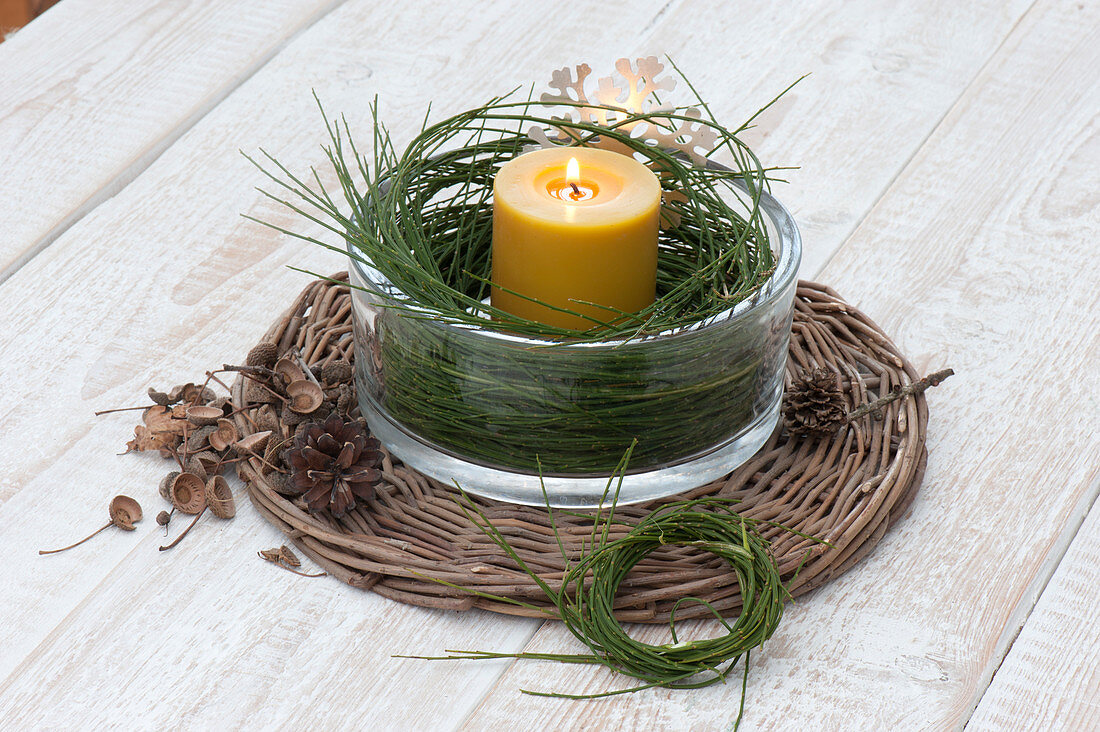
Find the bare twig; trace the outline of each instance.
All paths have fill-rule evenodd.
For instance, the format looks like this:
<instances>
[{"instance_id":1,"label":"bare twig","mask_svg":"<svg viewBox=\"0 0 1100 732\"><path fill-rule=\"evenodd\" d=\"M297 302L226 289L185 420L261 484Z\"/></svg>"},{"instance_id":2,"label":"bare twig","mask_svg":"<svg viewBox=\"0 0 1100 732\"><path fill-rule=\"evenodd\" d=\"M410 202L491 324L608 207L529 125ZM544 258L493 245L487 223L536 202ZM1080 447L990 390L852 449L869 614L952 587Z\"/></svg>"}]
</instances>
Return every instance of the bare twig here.
<instances>
[{"instance_id":1,"label":"bare twig","mask_svg":"<svg viewBox=\"0 0 1100 732\"><path fill-rule=\"evenodd\" d=\"M877 412L883 407L892 402L909 396L919 394L931 387L935 387L955 372L951 369L947 368L928 375L903 387L896 387L887 394L871 402L862 404L847 415L847 421L851 422L869 414Z\"/></svg>"}]
</instances>

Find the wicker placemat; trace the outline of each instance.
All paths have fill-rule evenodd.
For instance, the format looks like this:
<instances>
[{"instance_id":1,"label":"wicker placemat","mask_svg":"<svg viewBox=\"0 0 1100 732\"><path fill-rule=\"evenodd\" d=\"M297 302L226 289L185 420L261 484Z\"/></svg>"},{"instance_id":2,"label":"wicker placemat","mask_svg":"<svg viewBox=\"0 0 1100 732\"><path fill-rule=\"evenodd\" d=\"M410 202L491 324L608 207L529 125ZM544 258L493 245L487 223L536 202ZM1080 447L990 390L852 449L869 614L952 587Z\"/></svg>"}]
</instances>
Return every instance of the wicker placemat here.
<instances>
[{"instance_id":1,"label":"wicker placemat","mask_svg":"<svg viewBox=\"0 0 1100 732\"><path fill-rule=\"evenodd\" d=\"M805 593L848 569L869 552L912 500L924 473L927 408L923 394L887 405L881 420L867 415L825 439L791 438L780 428L749 462L725 478L669 500L715 495L739 499L742 514L776 523L829 542L828 546L761 524L792 596ZM456 501L456 490L412 470L386 455L384 477L373 498L340 519L307 512L274 489L270 467L256 457L238 466L254 506L326 571L353 586L413 605L459 610L477 607L508 614L537 615L532 610L476 596L425 578L437 578L453 584L546 607L551 606L537 585L466 518ZM917 379L915 371L874 323L822 284L799 283L786 382L820 365L840 374L850 408ZM737 577L714 555L685 547L663 547L638 564L621 586L614 605L621 621L666 622L674 601L685 596L701 597L725 613L734 615L740 604ZM263 339L278 344L280 353L296 345L308 364L354 357L348 285L318 280L307 287ZM564 564L545 509L475 499L521 557L552 586L561 579ZM591 522L563 513L554 517L567 551L577 551L590 534ZM617 508L616 517L630 524L660 505L660 501ZM679 608L677 618L709 614L704 606L690 605ZM242 435L256 431L256 426L244 413L236 415ZM232 388L236 408L245 407L243 378ZM275 437L293 434L294 427L279 423Z\"/></svg>"}]
</instances>

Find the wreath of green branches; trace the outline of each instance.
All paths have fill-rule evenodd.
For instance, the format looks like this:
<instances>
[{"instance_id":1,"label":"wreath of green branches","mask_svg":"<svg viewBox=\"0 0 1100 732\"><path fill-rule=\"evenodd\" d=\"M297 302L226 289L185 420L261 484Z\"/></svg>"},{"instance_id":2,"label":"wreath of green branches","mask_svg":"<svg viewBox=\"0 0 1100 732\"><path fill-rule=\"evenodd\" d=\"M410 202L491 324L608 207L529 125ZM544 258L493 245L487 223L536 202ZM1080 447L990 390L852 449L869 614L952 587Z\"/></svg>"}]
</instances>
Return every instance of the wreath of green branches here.
<instances>
[{"instance_id":1,"label":"wreath of green branches","mask_svg":"<svg viewBox=\"0 0 1100 732\"><path fill-rule=\"evenodd\" d=\"M552 116L556 103L512 99L516 91L433 124L426 123L400 154L373 103L373 159L359 152L345 117L335 124L321 111L331 143L324 148L339 183L340 197L333 196L313 169L310 184L266 152L260 151L277 172L248 158L292 197L263 193L343 239L352 258L380 273L397 292L382 293L406 314L549 340L614 340L650 335L687 326L727 310L762 288L776 266L759 198L779 168L766 168L738 136L786 90L733 131L720 125L688 82L703 116L687 106L629 115L616 108L617 121L607 126ZM538 142L528 134L532 127L549 130L572 146L610 145L629 152L656 171L664 191L676 193L665 200L659 242L657 300L639 313L625 313L608 308L606 320L583 315L592 325L586 330L561 329L518 317L483 302L489 293L492 217L492 182L498 168ZM640 121L674 131L683 123L709 127L718 138L707 156L726 151L732 166L696 166L680 151L663 149L630 132ZM345 248L253 218L283 233L344 253Z\"/></svg>"}]
</instances>

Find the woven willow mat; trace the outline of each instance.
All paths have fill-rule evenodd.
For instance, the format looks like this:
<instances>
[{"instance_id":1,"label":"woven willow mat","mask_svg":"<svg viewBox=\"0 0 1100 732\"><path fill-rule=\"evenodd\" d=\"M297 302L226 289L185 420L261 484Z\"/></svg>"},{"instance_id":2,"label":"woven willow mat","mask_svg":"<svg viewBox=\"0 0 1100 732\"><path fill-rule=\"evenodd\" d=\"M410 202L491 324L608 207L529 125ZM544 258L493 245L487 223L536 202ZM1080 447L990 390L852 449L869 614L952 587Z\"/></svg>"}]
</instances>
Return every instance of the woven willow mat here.
<instances>
[{"instance_id":1,"label":"woven willow mat","mask_svg":"<svg viewBox=\"0 0 1100 732\"><path fill-rule=\"evenodd\" d=\"M865 416L828 439L789 439L780 427L751 460L726 477L666 501L714 495L737 499L743 515L777 523L829 542L830 547L771 526L761 525L792 596L803 594L847 570L867 554L907 507L922 480L925 464L926 401L920 395L888 405L881 419ZM477 596L425 579L436 578L463 587L550 608L540 588L466 518L456 501L457 490L414 471L386 455L383 480L372 499L337 520L325 512L312 515L275 491L268 479L271 469L255 458L238 465L255 508L325 570L346 583L404 603L461 611L476 607L502 613L537 616L533 610ZM786 383L819 365L840 373L850 409L919 377L879 327L825 286L800 281L796 299ZM620 620L650 623L667 622L674 601L687 595L704 599L725 614L735 614L741 604L737 579L720 558L695 549L669 546L660 548L636 566L622 584L614 604ZM309 365L339 358L353 359L350 292L347 285L318 280L306 288L263 339L278 344L280 353L297 345ZM522 558L552 587L561 581L564 563L545 509L474 499ZM561 513L555 519L567 552L578 552L591 531L591 521ZM661 504L657 501L617 508L616 519L632 524ZM708 615L706 607L690 604L677 610L677 618ZM245 407L243 378L232 388L236 408ZM238 428L247 435L256 429L243 414L237 416ZM295 428L279 424L284 439Z\"/></svg>"}]
</instances>

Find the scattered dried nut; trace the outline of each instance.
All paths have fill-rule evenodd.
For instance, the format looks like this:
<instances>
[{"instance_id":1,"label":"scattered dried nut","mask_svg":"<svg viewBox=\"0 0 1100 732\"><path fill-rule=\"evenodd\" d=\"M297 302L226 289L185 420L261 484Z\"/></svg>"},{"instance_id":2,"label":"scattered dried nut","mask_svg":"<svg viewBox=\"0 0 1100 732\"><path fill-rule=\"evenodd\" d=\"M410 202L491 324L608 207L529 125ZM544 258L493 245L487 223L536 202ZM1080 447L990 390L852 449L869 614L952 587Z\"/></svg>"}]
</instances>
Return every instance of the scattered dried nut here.
<instances>
[{"instance_id":1,"label":"scattered dried nut","mask_svg":"<svg viewBox=\"0 0 1100 732\"><path fill-rule=\"evenodd\" d=\"M172 485L172 502L177 510L190 515L197 515L206 508L205 486L202 478L193 473L185 472L176 477Z\"/></svg>"},{"instance_id":2,"label":"scattered dried nut","mask_svg":"<svg viewBox=\"0 0 1100 732\"><path fill-rule=\"evenodd\" d=\"M156 523L161 526L165 526L169 523L171 519L171 515L168 511L162 510L157 514L156 519Z\"/></svg>"}]
</instances>

